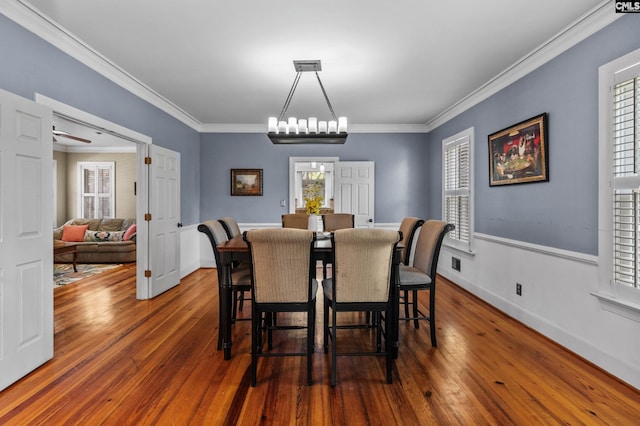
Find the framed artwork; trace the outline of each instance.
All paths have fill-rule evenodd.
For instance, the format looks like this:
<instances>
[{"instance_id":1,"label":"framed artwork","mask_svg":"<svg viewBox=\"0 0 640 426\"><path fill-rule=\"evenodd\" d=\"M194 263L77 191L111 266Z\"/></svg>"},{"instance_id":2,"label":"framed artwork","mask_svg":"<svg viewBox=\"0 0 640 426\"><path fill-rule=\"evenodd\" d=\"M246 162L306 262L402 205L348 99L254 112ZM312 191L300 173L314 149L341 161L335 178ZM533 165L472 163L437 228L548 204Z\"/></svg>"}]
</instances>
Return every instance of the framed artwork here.
<instances>
[{"instance_id":1,"label":"framed artwork","mask_svg":"<svg viewBox=\"0 0 640 426\"><path fill-rule=\"evenodd\" d=\"M489 181L490 186L549 181L548 167L547 113L544 113L494 133L488 136L489 152Z\"/></svg>"},{"instance_id":2,"label":"framed artwork","mask_svg":"<svg viewBox=\"0 0 640 426\"><path fill-rule=\"evenodd\" d=\"M231 169L231 196L263 196L263 169Z\"/></svg>"}]
</instances>

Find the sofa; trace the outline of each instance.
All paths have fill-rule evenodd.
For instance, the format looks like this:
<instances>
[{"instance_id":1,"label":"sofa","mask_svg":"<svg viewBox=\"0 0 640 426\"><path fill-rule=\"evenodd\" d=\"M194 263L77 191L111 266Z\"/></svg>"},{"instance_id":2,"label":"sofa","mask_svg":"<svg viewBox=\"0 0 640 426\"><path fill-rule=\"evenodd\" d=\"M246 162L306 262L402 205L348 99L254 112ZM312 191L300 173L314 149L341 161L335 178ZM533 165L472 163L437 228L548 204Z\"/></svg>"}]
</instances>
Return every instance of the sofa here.
<instances>
[{"instance_id":1,"label":"sofa","mask_svg":"<svg viewBox=\"0 0 640 426\"><path fill-rule=\"evenodd\" d=\"M53 239L76 243L77 256L76 261L80 263L128 263L136 261L136 224L135 219L86 219L76 218L68 221L63 225L53 230ZM73 253L59 255L54 257L54 263L73 263Z\"/></svg>"}]
</instances>

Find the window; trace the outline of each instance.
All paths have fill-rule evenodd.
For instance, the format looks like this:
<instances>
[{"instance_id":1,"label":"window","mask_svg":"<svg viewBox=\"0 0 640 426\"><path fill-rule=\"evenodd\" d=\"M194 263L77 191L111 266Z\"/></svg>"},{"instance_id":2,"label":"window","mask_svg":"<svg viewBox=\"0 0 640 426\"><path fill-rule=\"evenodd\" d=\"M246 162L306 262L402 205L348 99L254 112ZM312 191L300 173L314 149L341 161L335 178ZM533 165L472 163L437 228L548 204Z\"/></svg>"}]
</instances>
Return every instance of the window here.
<instances>
[{"instance_id":1,"label":"window","mask_svg":"<svg viewBox=\"0 0 640 426\"><path fill-rule=\"evenodd\" d=\"M305 211L305 196L309 190L320 191L323 196L323 202L322 209L333 210L334 192L334 170L335 164L339 159L336 157L289 157L290 199L290 208L289 213Z\"/></svg>"},{"instance_id":2,"label":"window","mask_svg":"<svg viewBox=\"0 0 640 426\"><path fill-rule=\"evenodd\" d=\"M640 199L639 195L640 183L640 77L635 77L614 85L612 104L613 123L612 134L613 166L612 170L613 190L613 278L616 283L631 287L638 288L640 279L639 275L640 269L638 244L640 240Z\"/></svg>"},{"instance_id":3,"label":"window","mask_svg":"<svg viewBox=\"0 0 640 426\"><path fill-rule=\"evenodd\" d=\"M473 217L472 174L472 148L475 131L471 128L443 140L443 195L442 204L443 212L442 216L444 220L455 225L455 230L447 234L446 244L465 251L472 251Z\"/></svg>"},{"instance_id":4,"label":"window","mask_svg":"<svg viewBox=\"0 0 640 426\"><path fill-rule=\"evenodd\" d=\"M599 206L598 216L599 238L599 288L595 295L602 299L604 308L640 321L640 267L640 49L602 66L599 71Z\"/></svg>"},{"instance_id":5,"label":"window","mask_svg":"<svg viewBox=\"0 0 640 426\"><path fill-rule=\"evenodd\" d=\"M114 217L114 179L115 175L114 170L115 167L113 162L78 162L79 189L79 216L83 218L93 218L98 219Z\"/></svg>"}]
</instances>

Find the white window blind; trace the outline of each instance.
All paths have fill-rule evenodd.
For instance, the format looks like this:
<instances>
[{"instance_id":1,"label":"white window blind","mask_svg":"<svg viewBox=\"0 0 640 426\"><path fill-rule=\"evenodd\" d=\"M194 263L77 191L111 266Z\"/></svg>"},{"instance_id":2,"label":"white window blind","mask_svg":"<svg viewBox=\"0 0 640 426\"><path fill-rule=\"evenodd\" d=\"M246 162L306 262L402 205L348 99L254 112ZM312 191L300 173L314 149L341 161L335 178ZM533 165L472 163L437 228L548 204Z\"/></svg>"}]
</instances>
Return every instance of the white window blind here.
<instances>
[{"instance_id":1,"label":"white window blind","mask_svg":"<svg viewBox=\"0 0 640 426\"><path fill-rule=\"evenodd\" d=\"M447 243L467 251L471 251L472 221L472 165L471 160L473 129L469 129L443 141L443 220L455 225L455 229L447 235Z\"/></svg>"},{"instance_id":2,"label":"white window blind","mask_svg":"<svg viewBox=\"0 0 640 426\"><path fill-rule=\"evenodd\" d=\"M619 83L614 86L612 111L613 135L613 162L612 166L613 182L613 278L616 283L635 288L639 288L640 266L639 250L640 238L640 199L638 195L640 188L640 76Z\"/></svg>"},{"instance_id":3,"label":"white window blind","mask_svg":"<svg viewBox=\"0 0 640 426\"><path fill-rule=\"evenodd\" d=\"M80 180L79 185L80 190L79 193L80 199L79 204L80 212L80 217L101 219L102 218L113 218L115 213L114 210L115 203L114 186L115 167L113 162L78 162Z\"/></svg>"}]
</instances>

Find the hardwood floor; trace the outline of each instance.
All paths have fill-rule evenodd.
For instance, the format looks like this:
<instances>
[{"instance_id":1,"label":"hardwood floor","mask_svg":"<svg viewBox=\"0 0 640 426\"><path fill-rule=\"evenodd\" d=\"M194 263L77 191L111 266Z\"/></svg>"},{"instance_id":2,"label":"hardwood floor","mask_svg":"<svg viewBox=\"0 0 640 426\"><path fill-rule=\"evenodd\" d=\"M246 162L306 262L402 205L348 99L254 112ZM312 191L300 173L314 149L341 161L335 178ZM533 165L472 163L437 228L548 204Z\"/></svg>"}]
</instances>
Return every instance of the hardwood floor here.
<instances>
[{"instance_id":1,"label":"hardwood floor","mask_svg":"<svg viewBox=\"0 0 640 426\"><path fill-rule=\"evenodd\" d=\"M500 424L587 424L640 425L640 392L624 384L443 279L438 280L438 349L431 348L427 325L417 330L410 324L400 324L400 354L394 368L394 384L386 385L382 357L351 357L338 359L338 386L329 387L330 360L321 349L321 299L319 305L315 340L314 385L307 386L303 357L268 358L260 359L257 388L249 387L250 339L247 320L234 324L233 360L224 361L222 352L216 350L217 328L217 286L215 269L201 269L186 277L178 287L149 301L135 300L135 268L126 266L55 290L55 358L0 394L0 425L116 424L120 425L315 424L358 425ZM304 344L302 333L291 339L274 339L275 348ZM359 329L340 342L369 342L368 332ZM421 304L427 303L427 294L422 294Z\"/></svg>"}]
</instances>

